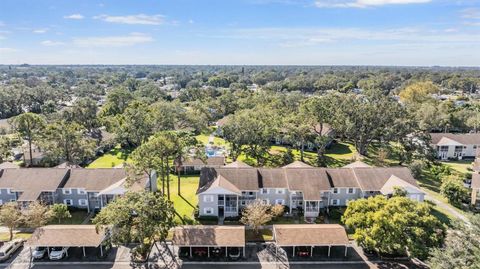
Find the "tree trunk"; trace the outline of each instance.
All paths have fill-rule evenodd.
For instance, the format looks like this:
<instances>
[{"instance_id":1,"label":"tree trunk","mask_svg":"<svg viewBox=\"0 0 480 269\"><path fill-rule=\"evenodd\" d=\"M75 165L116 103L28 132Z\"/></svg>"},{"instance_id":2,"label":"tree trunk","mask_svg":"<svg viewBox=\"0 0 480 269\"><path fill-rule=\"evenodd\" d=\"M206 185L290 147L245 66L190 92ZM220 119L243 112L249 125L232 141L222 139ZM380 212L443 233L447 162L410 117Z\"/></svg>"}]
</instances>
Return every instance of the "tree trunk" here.
<instances>
[{"instance_id":1,"label":"tree trunk","mask_svg":"<svg viewBox=\"0 0 480 269\"><path fill-rule=\"evenodd\" d=\"M181 196L181 180L180 169L177 169L177 180L178 178L177 185L177 189L178 189L177 191L179 196Z\"/></svg>"},{"instance_id":2,"label":"tree trunk","mask_svg":"<svg viewBox=\"0 0 480 269\"><path fill-rule=\"evenodd\" d=\"M305 147L304 143L302 143L300 153L300 158L303 163L304 161L304 147Z\"/></svg>"},{"instance_id":3,"label":"tree trunk","mask_svg":"<svg viewBox=\"0 0 480 269\"><path fill-rule=\"evenodd\" d=\"M165 195L165 174L163 162L163 158L162 157L161 168L162 166L161 172L162 188L162 195Z\"/></svg>"},{"instance_id":4,"label":"tree trunk","mask_svg":"<svg viewBox=\"0 0 480 269\"><path fill-rule=\"evenodd\" d=\"M167 161L166 165L167 169L167 198L170 202L170 172L169 167L170 169L169 163L169 159L167 156Z\"/></svg>"},{"instance_id":5,"label":"tree trunk","mask_svg":"<svg viewBox=\"0 0 480 269\"><path fill-rule=\"evenodd\" d=\"M33 166L33 160L32 147L32 143L31 138L28 139L29 145L30 161L30 166Z\"/></svg>"},{"instance_id":6,"label":"tree trunk","mask_svg":"<svg viewBox=\"0 0 480 269\"><path fill-rule=\"evenodd\" d=\"M10 237L9 241L11 241L13 238L13 227L9 227L9 231Z\"/></svg>"}]
</instances>

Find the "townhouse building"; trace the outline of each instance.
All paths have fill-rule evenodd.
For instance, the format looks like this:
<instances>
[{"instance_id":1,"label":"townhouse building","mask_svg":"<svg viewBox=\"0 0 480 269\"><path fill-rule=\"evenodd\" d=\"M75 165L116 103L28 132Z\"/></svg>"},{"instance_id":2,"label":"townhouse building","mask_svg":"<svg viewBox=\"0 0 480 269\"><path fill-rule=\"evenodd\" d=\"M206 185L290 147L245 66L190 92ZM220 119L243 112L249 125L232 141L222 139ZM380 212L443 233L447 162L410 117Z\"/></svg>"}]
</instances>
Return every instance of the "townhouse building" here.
<instances>
[{"instance_id":1,"label":"townhouse building","mask_svg":"<svg viewBox=\"0 0 480 269\"><path fill-rule=\"evenodd\" d=\"M466 134L440 133L430 133L431 140L431 144L432 148L436 151L436 158L443 160L452 159L456 159L475 158L476 151L480 148L480 133Z\"/></svg>"},{"instance_id":2,"label":"townhouse building","mask_svg":"<svg viewBox=\"0 0 480 269\"><path fill-rule=\"evenodd\" d=\"M147 176L132 184L127 184L127 172L122 168L106 168L94 169L72 168L28 168L22 169L6 168L0 170L0 204L16 201L23 207L27 207L30 202L38 201L48 205L58 203L62 203L68 206L86 210L90 212L99 210L104 207L115 198L124 194L129 190L133 191L148 190L156 190L156 176L155 172L150 180Z\"/></svg>"},{"instance_id":3,"label":"townhouse building","mask_svg":"<svg viewBox=\"0 0 480 269\"><path fill-rule=\"evenodd\" d=\"M346 206L349 201L380 194L387 196L391 196L397 187L404 188L409 198L419 201L423 201L425 193L419 188L409 169L404 167L370 167L366 165L357 165L352 167L336 168L316 168L300 162L295 162L281 168L254 168L238 162L221 168L204 168L201 173L199 185L197 192L199 203L199 216L233 217L238 215L244 207L258 198L267 204L280 204L286 206L289 213L297 211L302 211L305 217L317 217L321 211L331 206Z\"/></svg>"}]
</instances>

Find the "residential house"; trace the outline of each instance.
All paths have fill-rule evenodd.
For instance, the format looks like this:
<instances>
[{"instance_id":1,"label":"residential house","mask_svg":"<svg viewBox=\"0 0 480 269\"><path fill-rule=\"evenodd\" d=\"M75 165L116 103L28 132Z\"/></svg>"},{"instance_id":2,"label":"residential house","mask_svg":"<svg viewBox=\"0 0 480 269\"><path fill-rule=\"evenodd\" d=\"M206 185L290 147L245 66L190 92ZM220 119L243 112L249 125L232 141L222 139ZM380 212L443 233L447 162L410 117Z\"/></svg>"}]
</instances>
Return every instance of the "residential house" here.
<instances>
[{"instance_id":1,"label":"residential house","mask_svg":"<svg viewBox=\"0 0 480 269\"><path fill-rule=\"evenodd\" d=\"M404 167L387 167L319 168L309 166L303 163L298 162L279 168L256 168L240 165L238 161L236 167L206 168L202 169L197 193L199 202L199 216L213 216L228 217L237 216L243 207L258 198L268 204L281 204L288 207L287 212L303 211L305 217L317 217L321 211L326 209L330 206L346 206L348 201L380 194L391 197L396 186L405 189L409 198L422 202L425 194L419 188L409 169Z\"/></svg>"},{"instance_id":2,"label":"residential house","mask_svg":"<svg viewBox=\"0 0 480 269\"><path fill-rule=\"evenodd\" d=\"M468 134L439 133L431 133L431 144L432 148L436 151L436 155L438 159L446 160L449 159L457 159L474 158L478 147L480 149L480 133Z\"/></svg>"},{"instance_id":3,"label":"residential house","mask_svg":"<svg viewBox=\"0 0 480 269\"><path fill-rule=\"evenodd\" d=\"M0 203L12 201L17 201L25 208L30 202L39 201L46 204L63 203L70 207L85 209L89 211L101 209L118 196L125 194L127 190L139 191L144 189L151 190L156 190L156 175L154 172L150 181L146 176L127 187L126 181L127 177L125 169L117 168L87 169L79 168L33 168L17 169L7 168L0 170Z\"/></svg>"},{"instance_id":4,"label":"residential house","mask_svg":"<svg viewBox=\"0 0 480 269\"><path fill-rule=\"evenodd\" d=\"M215 156L207 158L206 161L202 161L204 160L198 158L194 158L188 159L183 162L181 166L181 171L185 173L185 174L190 172L200 172L202 168L207 167L216 168L221 167L225 165L225 157L221 156Z\"/></svg>"},{"instance_id":5,"label":"residential house","mask_svg":"<svg viewBox=\"0 0 480 269\"><path fill-rule=\"evenodd\" d=\"M64 185L68 178L70 170L50 168L31 168L25 169L7 168L0 170L0 203L2 204L7 202L16 201L23 207L27 206L30 202L37 201L47 204L57 203L61 202L57 190Z\"/></svg>"},{"instance_id":6,"label":"residential house","mask_svg":"<svg viewBox=\"0 0 480 269\"><path fill-rule=\"evenodd\" d=\"M477 147L476 158L473 164L473 169L474 173L472 175L471 186L470 186L472 190L471 195L471 203L475 208L480 209L480 148L478 148Z\"/></svg>"}]
</instances>

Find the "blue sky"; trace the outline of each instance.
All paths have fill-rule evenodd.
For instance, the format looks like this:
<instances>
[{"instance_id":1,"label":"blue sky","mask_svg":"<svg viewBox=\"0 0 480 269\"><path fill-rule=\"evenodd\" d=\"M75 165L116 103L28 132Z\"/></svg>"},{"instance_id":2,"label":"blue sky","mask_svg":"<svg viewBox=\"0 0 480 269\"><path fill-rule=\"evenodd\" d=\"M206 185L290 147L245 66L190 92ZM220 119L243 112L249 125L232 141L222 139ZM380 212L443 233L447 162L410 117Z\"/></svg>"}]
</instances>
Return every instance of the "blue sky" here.
<instances>
[{"instance_id":1,"label":"blue sky","mask_svg":"<svg viewBox=\"0 0 480 269\"><path fill-rule=\"evenodd\" d=\"M173 1L149 0L0 0L0 64L246 64L369 65L419 65L480 66L480 0L177 0Z\"/></svg>"}]
</instances>

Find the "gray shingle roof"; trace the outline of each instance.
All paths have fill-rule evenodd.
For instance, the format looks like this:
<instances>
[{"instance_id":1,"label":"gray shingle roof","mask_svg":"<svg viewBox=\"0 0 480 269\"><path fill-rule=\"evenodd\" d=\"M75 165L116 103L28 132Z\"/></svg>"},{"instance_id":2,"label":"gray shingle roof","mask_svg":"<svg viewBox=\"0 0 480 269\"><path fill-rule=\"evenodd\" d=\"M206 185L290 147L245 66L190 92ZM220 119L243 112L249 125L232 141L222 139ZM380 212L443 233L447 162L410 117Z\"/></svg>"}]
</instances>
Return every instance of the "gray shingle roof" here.
<instances>
[{"instance_id":1,"label":"gray shingle roof","mask_svg":"<svg viewBox=\"0 0 480 269\"><path fill-rule=\"evenodd\" d=\"M43 191L55 192L64 182L68 174L68 170L64 169L50 168L28 168L26 169L3 169L0 176L0 188L4 189L8 188L13 189L13 191L23 192L18 199L20 201L36 201Z\"/></svg>"},{"instance_id":2,"label":"gray shingle roof","mask_svg":"<svg viewBox=\"0 0 480 269\"><path fill-rule=\"evenodd\" d=\"M75 169L71 169L70 176L63 188L85 188L86 191L97 192L102 190L126 178L128 173L124 169L120 168L109 168L87 169L77 168Z\"/></svg>"}]
</instances>

